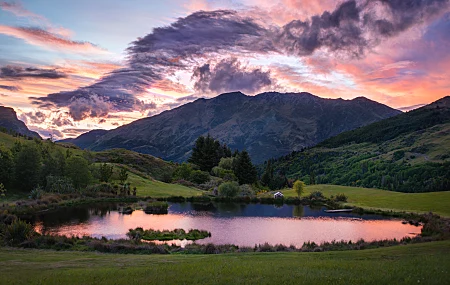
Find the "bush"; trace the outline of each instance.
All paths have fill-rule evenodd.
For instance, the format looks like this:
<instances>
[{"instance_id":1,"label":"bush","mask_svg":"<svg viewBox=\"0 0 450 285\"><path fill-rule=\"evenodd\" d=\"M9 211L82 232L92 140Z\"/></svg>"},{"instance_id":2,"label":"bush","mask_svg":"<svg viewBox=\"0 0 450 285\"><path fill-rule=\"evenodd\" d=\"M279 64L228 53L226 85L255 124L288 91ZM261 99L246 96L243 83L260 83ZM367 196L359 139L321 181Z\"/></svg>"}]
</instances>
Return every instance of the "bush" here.
<instances>
[{"instance_id":1,"label":"bush","mask_svg":"<svg viewBox=\"0 0 450 285\"><path fill-rule=\"evenodd\" d=\"M35 233L32 225L23 221L19 219L15 219L11 224L6 226L4 231L3 238L6 244L9 245L17 245L31 238Z\"/></svg>"},{"instance_id":2,"label":"bush","mask_svg":"<svg viewBox=\"0 0 450 285\"><path fill-rule=\"evenodd\" d=\"M75 189L70 178L61 176L47 176L46 180L47 180L46 192L55 193L66 194L75 192Z\"/></svg>"},{"instance_id":3,"label":"bush","mask_svg":"<svg viewBox=\"0 0 450 285\"><path fill-rule=\"evenodd\" d=\"M188 164L186 163L182 163L184 164L179 165L173 173L173 176L174 180L190 180L191 175L193 171L192 167Z\"/></svg>"},{"instance_id":4,"label":"bush","mask_svg":"<svg viewBox=\"0 0 450 285\"><path fill-rule=\"evenodd\" d=\"M229 198L234 197L239 193L240 188L238 183L233 181L234 182L226 182L221 184L218 188L218 192L220 196Z\"/></svg>"},{"instance_id":5,"label":"bush","mask_svg":"<svg viewBox=\"0 0 450 285\"><path fill-rule=\"evenodd\" d=\"M255 193L251 185L247 184L245 184L240 186L240 195L243 196L252 197L256 194Z\"/></svg>"},{"instance_id":6,"label":"bush","mask_svg":"<svg viewBox=\"0 0 450 285\"><path fill-rule=\"evenodd\" d=\"M152 202L148 203L144 209L144 212L147 214L167 214L168 212L168 203L166 202L154 201L156 202Z\"/></svg>"},{"instance_id":7,"label":"bush","mask_svg":"<svg viewBox=\"0 0 450 285\"><path fill-rule=\"evenodd\" d=\"M309 196L310 199L325 199L325 198L322 192L320 191L313 191Z\"/></svg>"},{"instance_id":8,"label":"bush","mask_svg":"<svg viewBox=\"0 0 450 285\"><path fill-rule=\"evenodd\" d=\"M347 202L347 196L345 194L341 193L339 194L337 194L335 198L335 201L340 202Z\"/></svg>"},{"instance_id":9,"label":"bush","mask_svg":"<svg viewBox=\"0 0 450 285\"><path fill-rule=\"evenodd\" d=\"M232 170L225 169L220 167L214 167L212 170L212 174L213 172L214 176L219 177L227 181L237 181L237 177L236 176Z\"/></svg>"},{"instance_id":10,"label":"bush","mask_svg":"<svg viewBox=\"0 0 450 285\"><path fill-rule=\"evenodd\" d=\"M206 172L198 170L194 170L196 171L192 171L189 180L192 182L198 184L202 184L208 182L210 179L209 174Z\"/></svg>"},{"instance_id":11,"label":"bush","mask_svg":"<svg viewBox=\"0 0 450 285\"><path fill-rule=\"evenodd\" d=\"M42 188L39 186L37 186L37 187L33 189L30 193L29 198L32 199L37 200L41 198L43 194Z\"/></svg>"}]
</instances>

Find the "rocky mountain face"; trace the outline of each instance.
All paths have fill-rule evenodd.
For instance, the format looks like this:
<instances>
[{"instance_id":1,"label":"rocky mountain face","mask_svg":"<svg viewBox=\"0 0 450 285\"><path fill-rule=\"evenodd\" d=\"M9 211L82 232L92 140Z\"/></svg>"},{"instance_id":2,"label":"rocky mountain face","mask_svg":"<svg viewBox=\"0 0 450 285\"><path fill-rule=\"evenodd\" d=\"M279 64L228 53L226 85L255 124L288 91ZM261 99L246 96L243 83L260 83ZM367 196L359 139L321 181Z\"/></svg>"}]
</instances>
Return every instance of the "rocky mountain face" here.
<instances>
[{"instance_id":1,"label":"rocky mountain face","mask_svg":"<svg viewBox=\"0 0 450 285\"><path fill-rule=\"evenodd\" d=\"M247 96L239 92L233 92L220 95L211 99L200 99L155 116L138 120L129 124L110 131L98 138L88 149L101 150L115 148L123 148L160 157L166 160L185 161L190 156L190 152L195 141L199 136L209 134L232 148L241 150L246 149L249 153L254 163L260 163L267 159L284 155L307 146L312 146L339 133L357 128L402 113L399 111L362 97L351 100L321 98L308 93L264 93L254 96Z\"/></svg>"},{"instance_id":2,"label":"rocky mountain face","mask_svg":"<svg viewBox=\"0 0 450 285\"><path fill-rule=\"evenodd\" d=\"M13 108L8 107L0 106L0 127L2 127L8 130L11 130L20 134L25 135L31 137L41 138L39 134L36 132L29 130L25 123L18 119L16 113Z\"/></svg>"},{"instance_id":3,"label":"rocky mountain face","mask_svg":"<svg viewBox=\"0 0 450 285\"><path fill-rule=\"evenodd\" d=\"M99 130L92 130L81 135L75 138L70 138L57 141L59 143L72 143L83 149L87 148L95 142L102 136L108 132L107 130L97 129Z\"/></svg>"}]
</instances>

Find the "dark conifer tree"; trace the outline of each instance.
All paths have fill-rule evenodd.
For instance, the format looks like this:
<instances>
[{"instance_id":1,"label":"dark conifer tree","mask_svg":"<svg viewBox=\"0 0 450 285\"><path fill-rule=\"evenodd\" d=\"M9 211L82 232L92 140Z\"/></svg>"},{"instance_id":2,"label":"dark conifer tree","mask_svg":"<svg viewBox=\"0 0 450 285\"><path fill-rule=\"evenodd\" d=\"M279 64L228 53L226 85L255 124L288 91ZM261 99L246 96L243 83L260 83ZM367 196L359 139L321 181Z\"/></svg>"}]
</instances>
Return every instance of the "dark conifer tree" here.
<instances>
[{"instance_id":1,"label":"dark conifer tree","mask_svg":"<svg viewBox=\"0 0 450 285\"><path fill-rule=\"evenodd\" d=\"M238 155L236 164L235 171L234 171L237 178L238 178L239 184L251 184L257 181L257 172L251 161L250 157L247 151L244 150Z\"/></svg>"}]
</instances>

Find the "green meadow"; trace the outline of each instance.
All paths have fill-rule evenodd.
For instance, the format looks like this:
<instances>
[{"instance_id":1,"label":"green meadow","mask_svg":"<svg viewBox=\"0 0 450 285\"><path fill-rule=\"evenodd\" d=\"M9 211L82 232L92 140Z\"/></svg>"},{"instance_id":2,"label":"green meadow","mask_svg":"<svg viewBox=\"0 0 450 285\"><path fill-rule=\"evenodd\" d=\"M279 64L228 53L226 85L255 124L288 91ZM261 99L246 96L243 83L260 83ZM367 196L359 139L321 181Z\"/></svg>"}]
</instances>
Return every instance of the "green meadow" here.
<instances>
[{"instance_id":1,"label":"green meadow","mask_svg":"<svg viewBox=\"0 0 450 285\"><path fill-rule=\"evenodd\" d=\"M345 194L348 198L348 204L365 208L413 212L423 213L432 211L432 212L443 216L450 217L450 191L421 193L403 193L377 189L332 185L312 185L306 187L305 196L315 191L321 191L327 197L341 193ZM298 195L291 189L280 191L287 197L293 197Z\"/></svg>"},{"instance_id":2,"label":"green meadow","mask_svg":"<svg viewBox=\"0 0 450 285\"><path fill-rule=\"evenodd\" d=\"M313 253L252 253L209 255L126 255L79 252L64 252L0 248L0 284L207 284L375 284L447 284L450 271L450 241L438 242L356 251Z\"/></svg>"}]
</instances>

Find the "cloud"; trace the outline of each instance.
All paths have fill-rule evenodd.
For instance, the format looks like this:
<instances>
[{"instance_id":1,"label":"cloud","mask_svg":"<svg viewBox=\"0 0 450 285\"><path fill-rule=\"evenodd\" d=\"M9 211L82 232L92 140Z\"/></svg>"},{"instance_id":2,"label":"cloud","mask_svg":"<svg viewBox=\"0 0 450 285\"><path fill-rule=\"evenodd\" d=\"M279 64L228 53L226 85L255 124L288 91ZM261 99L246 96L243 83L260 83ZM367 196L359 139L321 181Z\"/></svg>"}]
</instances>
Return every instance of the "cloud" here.
<instances>
[{"instance_id":1,"label":"cloud","mask_svg":"<svg viewBox=\"0 0 450 285\"><path fill-rule=\"evenodd\" d=\"M45 17L36 14L24 8L21 4L13 2L7 2L4 1L0 2L0 7L2 10L10 12L19 17L24 17L36 19L38 21L48 21Z\"/></svg>"},{"instance_id":2,"label":"cloud","mask_svg":"<svg viewBox=\"0 0 450 285\"><path fill-rule=\"evenodd\" d=\"M71 31L62 27L56 27L45 17L41 15L36 14L28 10L19 3L13 2L6 2L2 1L0 4L0 9L7 11L13 14L18 17L26 18L35 25L45 27L46 30L64 37L69 37L72 33Z\"/></svg>"},{"instance_id":3,"label":"cloud","mask_svg":"<svg viewBox=\"0 0 450 285\"><path fill-rule=\"evenodd\" d=\"M14 92L21 90L21 88L17 86L1 85L0 84L0 89L3 89Z\"/></svg>"},{"instance_id":4,"label":"cloud","mask_svg":"<svg viewBox=\"0 0 450 285\"><path fill-rule=\"evenodd\" d=\"M266 22L253 14L228 10L200 11L179 19L168 26L156 28L149 34L132 42L127 50L128 60L126 67L115 70L107 74L94 84L74 91L49 94L44 98L33 98L36 104L54 104L59 107L68 107L75 120L91 117L102 116L111 111L131 111L137 109L143 111L147 106L137 98L149 88L160 85L165 88L175 88L166 85L168 77L180 71L189 72L193 71L197 90L207 90L219 92L233 91L237 88L246 88L254 92L269 85L271 81L269 74L257 68L244 67L228 58L280 54L301 57L309 56L319 51L325 52L330 56L344 56L348 58L362 58L375 47L384 41L401 33L416 25L430 21L448 9L449 0L424 0L420 1L406 0L389 1L385 0L361 1L350 0L341 3L333 11L315 15L306 20L296 19L282 26ZM91 110L90 103L101 105L99 111ZM216 58L216 64L208 63L210 58ZM236 72L232 76L229 72ZM226 81L220 83L221 78Z\"/></svg>"},{"instance_id":5,"label":"cloud","mask_svg":"<svg viewBox=\"0 0 450 285\"><path fill-rule=\"evenodd\" d=\"M41 124L45 121L47 117L43 112L39 111L35 112L28 112L22 113L19 115L19 119L23 121L27 124L31 124L35 125L37 124Z\"/></svg>"},{"instance_id":6,"label":"cloud","mask_svg":"<svg viewBox=\"0 0 450 285\"><path fill-rule=\"evenodd\" d=\"M17 66L8 65L0 68L0 78L13 79L31 78L35 78L56 79L65 78L68 76L64 73L60 72L55 69L46 69L30 67L26 68L21 67Z\"/></svg>"},{"instance_id":7,"label":"cloud","mask_svg":"<svg viewBox=\"0 0 450 285\"><path fill-rule=\"evenodd\" d=\"M209 63L195 68L193 74L192 78L196 80L194 86L197 91L210 93L213 92L219 93L234 90L252 93L259 91L265 87L271 86L274 82L270 75L270 71L263 71L259 68L251 68L244 66L235 58L230 58L228 59L224 59L217 63L213 66Z\"/></svg>"},{"instance_id":8,"label":"cloud","mask_svg":"<svg viewBox=\"0 0 450 285\"><path fill-rule=\"evenodd\" d=\"M69 51L79 53L108 53L105 49L99 47L89 42L83 41L76 41L72 40L67 37L48 31L38 27L13 27L4 25L0 25L0 34L3 34L15 37L24 40L30 44L40 46L49 49L55 49L61 51Z\"/></svg>"}]
</instances>

